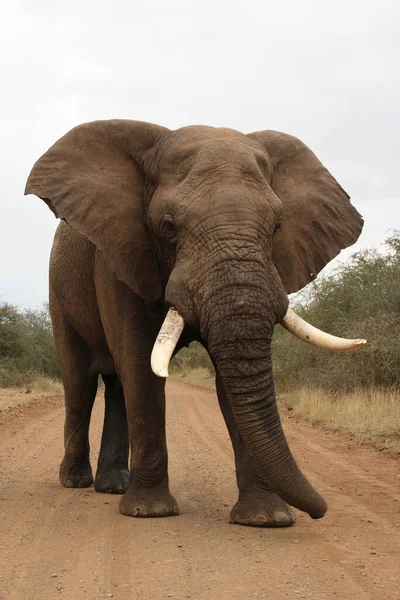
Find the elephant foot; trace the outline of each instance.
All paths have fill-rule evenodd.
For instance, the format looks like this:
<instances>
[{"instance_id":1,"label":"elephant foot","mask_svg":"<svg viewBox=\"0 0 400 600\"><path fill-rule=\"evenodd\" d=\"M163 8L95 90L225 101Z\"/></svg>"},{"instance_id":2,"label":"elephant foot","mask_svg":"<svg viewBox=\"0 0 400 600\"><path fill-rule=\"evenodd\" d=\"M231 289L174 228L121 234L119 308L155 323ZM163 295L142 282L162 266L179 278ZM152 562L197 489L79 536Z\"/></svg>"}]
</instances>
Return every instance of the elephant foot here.
<instances>
[{"instance_id":1,"label":"elephant foot","mask_svg":"<svg viewBox=\"0 0 400 600\"><path fill-rule=\"evenodd\" d=\"M256 527L287 527L295 524L296 520L295 514L289 506L276 494L270 491L266 491L258 493L254 492L240 498L231 511L230 516L230 523Z\"/></svg>"},{"instance_id":2,"label":"elephant foot","mask_svg":"<svg viewBox=\"0 0 400 600\"><path fill-rule=\"evenodd\" d=\"M65 455L60 467L59 474L60 481L63 486L69 488L86 488L91 486L94 481L91 467L88 456L86 455L78 456Z\"/></svg>"},{"instance_id":3,"label":"elephant foot","mask_svg":"<svg viewBox=\"0 0 400 600\"><path fill-rule=\"evenodd\" d=\"M129 480L129 470L120 468L102 469L97 470L94 486L95 490L100 493L119 494L123 494L127 491Z\"/></svg>"},{"instance_id":4,"label":"elephant foot","mask_svg":"<svg viewBox=\"0 0 400 600\"><path fill-rule=\"evenodd\" d=\"M149 490L145 493L137 493L132 490L128 490L124 496L122 496L120 503L120 511L123 515L135 517L160 517L175 516L179 514L179 509L176 501L169 491L153 491Z\"/></svg>"}]
</instances>

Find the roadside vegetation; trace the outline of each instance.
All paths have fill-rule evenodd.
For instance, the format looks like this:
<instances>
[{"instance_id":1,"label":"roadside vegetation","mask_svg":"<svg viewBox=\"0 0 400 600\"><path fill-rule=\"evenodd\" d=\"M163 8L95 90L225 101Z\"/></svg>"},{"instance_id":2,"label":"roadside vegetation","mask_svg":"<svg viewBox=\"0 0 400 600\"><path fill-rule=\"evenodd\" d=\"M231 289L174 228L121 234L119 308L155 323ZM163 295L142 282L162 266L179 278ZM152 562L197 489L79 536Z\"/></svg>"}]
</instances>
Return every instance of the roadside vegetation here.
<instances>
[{"instance_id":1,"label":"roadside vegetation","mask_svg":"<svg viewBox=\"0 0 400 600\"><path fill-rule=\"evenodd\" d=\"M179 351L171 361L169 369L171 376L181 380L186 383L211 389L215 389L215 372L210 358L204 347L199 342L192 342L190 346Z\"/></svg>"},{"instance_id":2,"label":"roadside vegetation","mask_svg":"<svg viewBox=\"0 0 400 600\"><path fill-rule=\"evenodd\" d=\"M44 391L52 391L56 388L61 389L59 379L59 372L54 347L50 317L47 304L37 310L22 310L15 306L3 302L0 306L0 388L6 388L26 386L38 388Z\"/></svg>"},{"instance_id":3,"label":"roadside vegetation","mask_svg":"<svg viewBox=\"0 0 400 600\"><path fill-rule=\"evenodd\" d=\"M369 342L360 351L342 353L324 352L297 340L280 327L276 328L273 348L275 375L280 390L290 390L295 387L310 386L340 393L361 389L377 388L391 390L400 390L400 232L387 239L383 251L367 250L355 254L332 275L319 278L307 288L306 293L296 296L295 309L298 314L319 328L339 336L353 338L366 338Z\"/></svg>"}]
</instances>

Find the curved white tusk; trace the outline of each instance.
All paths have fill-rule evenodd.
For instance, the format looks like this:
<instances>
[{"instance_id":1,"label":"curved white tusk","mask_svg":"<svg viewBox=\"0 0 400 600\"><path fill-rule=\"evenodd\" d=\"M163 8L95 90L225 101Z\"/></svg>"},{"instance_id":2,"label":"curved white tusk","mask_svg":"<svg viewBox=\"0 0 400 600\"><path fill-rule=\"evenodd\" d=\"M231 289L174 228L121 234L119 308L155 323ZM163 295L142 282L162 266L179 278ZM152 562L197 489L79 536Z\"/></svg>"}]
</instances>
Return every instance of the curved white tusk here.
<instances>
[{"instance_id":1,"label":"curved white tusk","mask_svg":"<svg viewBox=\"0 0 400 600\"><path fill-rule=\"evenodd\" d=\"M154 345L151 356L151 367L155 375L166 378L169 375L168 370L169 363L184 327L184 321L175 308L170 308L165 319L155 342Z\"/></svg>"},{"instance_id":2,"label":"curved white tusk","mask_svg":"<svg viewBox=\"0 0 400 600\"><path fill-rule=\"evenodd\" d=\"M281 323L285 329L300 339L319 348L328 350L339 351L343 351L354 350L366 344L368 340L362 339L347 339L334 336L318 329L307 322L295 313L292 309L288 308L287 312Z\"/></svg>"}]
</instances>

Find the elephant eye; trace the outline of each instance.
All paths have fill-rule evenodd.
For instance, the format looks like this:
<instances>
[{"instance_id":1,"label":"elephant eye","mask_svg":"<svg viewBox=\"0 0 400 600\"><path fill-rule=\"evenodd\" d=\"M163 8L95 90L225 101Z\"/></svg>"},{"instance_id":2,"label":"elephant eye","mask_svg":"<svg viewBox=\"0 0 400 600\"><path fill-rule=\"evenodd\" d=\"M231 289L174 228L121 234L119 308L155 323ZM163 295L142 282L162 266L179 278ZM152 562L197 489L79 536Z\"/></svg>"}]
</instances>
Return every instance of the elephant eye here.
<instances>
[{"instance_id":1,"label":"elephant eye","mask_svg":"<svg viewBox=\"0 0 400 600\"><path fill-rule=\"evenodd\" d=\"M169 218L164 218L161 228L162 230L162 234L170 240L173 241L175 238L177 233L177 229L175 224L172 220L172 219L168 217Z\"/></svg>"},{"instance_id":2,"label":"elephant eye","mask_svg":"<svg viewBox=\"0 0 400 600\"><path fill-rule=\"evenodd\" d=\"M276 223L273 233L273 236L281 227L281 220L279 217L279 219Z\"/></svg>"}]
</instances>

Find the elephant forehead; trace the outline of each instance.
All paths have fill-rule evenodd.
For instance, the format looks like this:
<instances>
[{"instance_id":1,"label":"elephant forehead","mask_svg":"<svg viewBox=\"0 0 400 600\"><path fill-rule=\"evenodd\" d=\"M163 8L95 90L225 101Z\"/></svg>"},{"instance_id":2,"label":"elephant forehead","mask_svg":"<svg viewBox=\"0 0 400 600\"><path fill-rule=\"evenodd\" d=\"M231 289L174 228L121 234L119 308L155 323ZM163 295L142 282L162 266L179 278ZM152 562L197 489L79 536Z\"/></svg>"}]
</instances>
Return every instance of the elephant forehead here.
<instances>
[{"instance_id":1,"label":"elephant forehead","mask_svg":"<svg viewBox=\"0 0 400 600\"><path fill-rule=\"evenodd\" d=\"M252 139L237 131L226 129L195 126L185 128L171 133L171 135L164 139L160 149L160 167L161 175L166 172L170 174L175 173L182 177L190 171L194 171L198 174L207 174L211 169L236 166L249 170L268 169L268 155Z\"/></svg>"}]
</instances>

